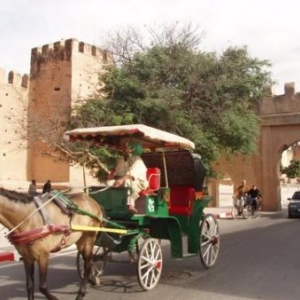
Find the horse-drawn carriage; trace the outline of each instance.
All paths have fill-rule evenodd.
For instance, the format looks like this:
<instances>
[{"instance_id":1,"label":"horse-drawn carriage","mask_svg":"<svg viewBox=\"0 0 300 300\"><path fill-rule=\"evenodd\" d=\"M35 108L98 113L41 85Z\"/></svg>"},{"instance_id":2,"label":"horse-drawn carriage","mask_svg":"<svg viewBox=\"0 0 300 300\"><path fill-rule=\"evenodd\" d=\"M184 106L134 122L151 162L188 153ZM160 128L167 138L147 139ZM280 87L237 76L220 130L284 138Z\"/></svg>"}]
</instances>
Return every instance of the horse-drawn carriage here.
<instances>
[{"instance_id":1,"label":"horse-drawn carriage","mask_svg":"<svg viewBox=\"0 0 300 300\"><path fill-rule=\"evenodd\" d=\"M138 214L131 215L126 206L127 202L128 188L91 187L87 189L89 195L93 198L104 208L106 216L106 228L111 229L110 232L100 232L95 243L93 273L96 277L101 275L107 261L113 252L117 253L128 251L131 259L137 262L138 278L141 287L145 290L152 290L160 280L163 264L163 258L160 240L170 240L171 256L177 258L199 256L204 266L209 269L215 265L218 256L220 241L218 224L216 218L211 214L205 214L204 209L212 197L205 194L203 185L206 173L206 169L202 162L200 155L192 152L194 144L185 138L143 125L125 125L119 126L77 129L65 133L72 142L87 142L95 145L113 147L121 150L128 141L139 141L143 146L144 151L142 158L148 168L147 175L149 183L148 188L142 191L136 203ZM83 275L81 255L77 256L77 267L80 275ZM187 246L183 244L183 236L187 237Z\"/></svg>"},{"instance_id":2,"label":"horse-drawn carriage","mask_svg":"<svg viewBox=\"0 0 300 300\"><path fill-rule=\"evenodd\" d=\"M58 299L47 290L47 273L50 253L58 251L76 243L78 251L77 262L78 271L82 279L76 300L82 300L86 293L86 285L89 279L98 281L111 254L128 251L131 260L137 263L138 280L143 290L151 290L158 284L162 272L163 260L161 240L170 240L171 256L177 258L199 256L205 268L210 268L215 265L219 252L220 242L218 222L213 214L204 214L204 209L211 199L205 192L203 185L206 171L199 155L193 152L194 143L182 137L143 125L125 125L117 126L76 129L65 133L71 142L91 143L103 147L111 147L121 150L128 141L137 141L141 143L145 151L142 157L147 167L148 187L140 193L140 198L135 202L139 213L135 214L130 213L127 208L128 188L96 187L85 188L85 192L66 195L56 191L33 198L18 192L0 189L0 223L10 230L7 235L22 257L26 273L26 284L28 299L34 300L34 265L36 261L39 269L39 290L50 300ZM182 243L186 238L186 244Z\"/></svg>"}]
</instances>

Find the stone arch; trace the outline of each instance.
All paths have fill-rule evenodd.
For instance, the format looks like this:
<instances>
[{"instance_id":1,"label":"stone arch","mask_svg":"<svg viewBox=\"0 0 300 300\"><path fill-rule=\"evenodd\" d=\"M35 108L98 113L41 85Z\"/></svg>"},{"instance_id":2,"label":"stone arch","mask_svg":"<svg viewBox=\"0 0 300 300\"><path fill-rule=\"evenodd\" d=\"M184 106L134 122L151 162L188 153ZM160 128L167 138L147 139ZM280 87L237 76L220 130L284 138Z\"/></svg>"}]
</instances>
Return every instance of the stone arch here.
<instances>
[{"instance_id":1,"label":"stone arch","mask_svg":"<svg viewBox=\"0 0 300 300\"><path fill-rule=\"evenodd\" d=\"M282 152L289 146L300 140L300 112L299 115L299 121L293 124L291 119L286 114L282 113L273 118L271 123L265 124L262 127L262 136L261 155L262 159L261 164L262 172L260 180L259 180L263 188L265 203L265 209L277 211L281 209L280 180L280 174L279 169ZM300 105L300 98L299 103Z\"/></svg>"},{"instance_id":2,"label":"stone arch","mask_svg":"<svg viewBox=\"0 0 300 300\"><path fill-rule=\"evenodd\" d=\"M294 83L285 83L285 93L282 95L266 97L259 102L258 109L258 113L261 119L261 134L258 143L258 154L251 157L247 169L247 181L251 180L255 184L262 190L263 196L263 210L276 211L281 210L280 175L280 164L282 152L295 143L300 140L300 93L295 93ZM235 186L239 184L244 167L242 157L234 157L235 167L231 174L233 182ZM224 162L220 164L220 169L228 167Z\"/></svg>"},{"instance_id":3,"label":"stone arch","mask_svg":"<svg viewBox=\"0 0 300 300\"><path fill-rule=\"evenodd\" d=\"M232 192L241 184L242 180L246 180L249 185L258 184L256 176L255 176L257 172L256 169L258 158L258 156L254 156L246 157L241 155L233 156L235 157L223 155L219 161L218 164L214 165L214 169L221 175L230 177L232 184ZM218 206L222 205L222 200L219 193L220 189L219 183L220 185L221 181L219 180L211 180L210 183L212 187L213 205Z\"/></svg>"}]
</instances>

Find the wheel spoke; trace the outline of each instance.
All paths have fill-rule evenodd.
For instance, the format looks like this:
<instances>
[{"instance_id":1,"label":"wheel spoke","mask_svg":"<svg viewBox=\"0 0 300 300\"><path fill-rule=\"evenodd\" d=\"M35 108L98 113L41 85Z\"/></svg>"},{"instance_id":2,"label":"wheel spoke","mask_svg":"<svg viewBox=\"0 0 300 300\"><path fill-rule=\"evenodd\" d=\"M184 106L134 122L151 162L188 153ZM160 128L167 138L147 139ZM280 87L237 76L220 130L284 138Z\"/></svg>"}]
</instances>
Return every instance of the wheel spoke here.
<instances>
[{"instance_id":1,"label":"wheel spoke","mask_svg":"<svg viewBox=\"0 0 300 300\"><path fill-rule=\"evenodd\" d=\"M149 257L144 256L143 255L141 259L143 260L143 265L144 263L151 264L152 263L151 259L147 258Z\"/></svg>"},{"instance_id":2,"label":"wheel spoke","mask_svg":"<svg viewBox=\"0 0 300 300\"><path fill-rule=\"evenodd\" d=\"M219 241L220 239L218 231L218 225L216 220L214 216L210 215L205 215L204 219L202 221L200 228L200 237L199 252L201 260L203 264L206 268L208 268L212 267L215 263L217 259L219 251Z\"/></svg>"},{"instance_id":3,"label":"wheel spoke","mask_svg":"<svg viewBox=\"0 0 300 300\"><path fill-rule=\"evenodd\" d=\"M142 270L146 268L150 268L151 267L151 263L143 263L140 267L141 271Z\"/></svg>"},{"instance_id":4,"label":"wheel spoke","mask_svg":"<svg viewBox=\"0 0 300 300\"><path fill-rule=\"evenodd\" d=\"M147 290L153 289L157 284L160 278L162 269L162 251L159 243L154 239L149 238L145 241L141 249L138 261L138 277L141 287Z\"/></svg>"},{"instance_id":5,"label":"wheel spoke","mask_svg":"<svg viewBox=\"0 0 300 300\"><path fill-rule=\"evenodd\" d=\"M152 271L151 266L150 268L146 270L146 271L142 276L141 278L146 282L148 282L148 277L151 271ZM146 277L146 281L145 279Z\"/></svg>"},{"instance_id":6,"label":"wheel spoke","mask_svg":"<svg viewBox=\"0 0 300 300\"><path fill-rule=\"evenodd\" d=\"M206 246L206 245L211 243L211 241L210 240L206 240L206 241L201 243L202 248L203 247Z\"/></svg>"}]
</instances>

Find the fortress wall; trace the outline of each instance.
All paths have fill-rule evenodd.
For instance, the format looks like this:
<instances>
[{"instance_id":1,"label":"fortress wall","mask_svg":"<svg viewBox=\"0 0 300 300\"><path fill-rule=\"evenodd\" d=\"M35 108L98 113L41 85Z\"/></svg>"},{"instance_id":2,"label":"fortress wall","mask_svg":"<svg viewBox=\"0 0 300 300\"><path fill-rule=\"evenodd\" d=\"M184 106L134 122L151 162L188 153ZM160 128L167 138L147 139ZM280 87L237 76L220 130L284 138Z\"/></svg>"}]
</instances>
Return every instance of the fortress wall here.
<instances>
[{"instance_id":1,"label":"fortress wall","mask_svg":"<svg viewBox=\"0 0 300 300\"><path fill-rule=\"evenodd\" d=\"M65 44L58 43L48 44L41 47L32 49L31 56L31 77L29 97L29 119L31 123L30 136L35 136L35 131L39 130L39 135L43 137L45 142L37 142L33 139L29 140L30 145L28 177L36 179L39 182L43 182L49 179L54 182L64 182L68 181L69 173L69 165L65 162L61 161L58 153L54 154L52 150L47 145L47 140L52 140L56 137L52 134L58 130L63 130L61 123L66 117L71 101L70 83L72 74L71 71L71 51L70 47L64 47Z\"/></svg>"},{"instance_id":2,"label":"fortress wall","mask_svg":"<svg viewBox=\"0 0 300 300\"><path fill-rule=\"evenodd\" d=\"M27 142L19 136L23 135L26 140L27 103L28 103L28 75L21 75L12 71L8 72L0 68L0 118L1 122L0 133L0 181L21 181L26 180L27 152Z\"/></svg>"},{"instance_id":3,"label":"fortress wall","mask_svg":"<svg viewBox=\"0 0 300 300\"><path fill-rule=\"evenodd\" d=\"M77 40L73 40L72 65L72 103L73 105L94 95L99 89L99 74L104 73L104 67L111 62L108 56L108 52L101 49L82 42L78 42Z\"/></svg>"},{"instance_id":4,"label":"fortress wall","mask_svg":"<svg viewBox=\"0 0 300 300\"><path fill-rule=\"evenodd\" d=\"M77 102L87 98L95 93L99 79L99 74L103 69L103 65L107 60L107 55L105 51L85 43L79 42L75 39L66 40L45 45L39 48L32 49L31 64L30 101L30 119L40 119L39 123L48 124L55 127L55 131L65 132L63 121L67 118L71 108ZM68 182L70 178L69 164L63 161L59 158L59 154L55 153L56 159L46 154L53 153L43 144L39 143L34 145L33 151L30 151L29 176L39 181L44 181L48 179L58 182ZM55 126L55 124L61 124L61 126ZM51 131L44 136L51 134Z\"/></svg>"},{"instance_id":5,"label":"fortress wall","mask_svg":"<svg viewBox=\"0 0 300 300\"><path fill-rule=\"evenodd\" d=\"M107 52L94 46L79 41L75 39L66 40L45 45L41 47L32 49L31 56L31 83L35 94L37 93L37 85L39 90L40 95L35 95L40 98L45 99L45 95L53 94L54 90L56 95L60 94L64 101L70 105L75 103L92 95L97 91L99 82L99 73L103 72L103 67L110 61Z\"/></svg>"}]
</instances>

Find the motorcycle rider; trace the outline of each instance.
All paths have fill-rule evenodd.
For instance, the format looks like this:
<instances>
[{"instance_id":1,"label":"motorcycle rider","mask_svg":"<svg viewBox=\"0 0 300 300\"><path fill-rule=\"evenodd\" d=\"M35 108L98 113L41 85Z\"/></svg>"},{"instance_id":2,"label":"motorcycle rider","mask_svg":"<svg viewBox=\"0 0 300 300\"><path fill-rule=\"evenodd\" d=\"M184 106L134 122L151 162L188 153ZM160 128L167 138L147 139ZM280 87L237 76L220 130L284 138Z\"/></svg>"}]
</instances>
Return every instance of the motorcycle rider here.
<instances>
[{"instance_id":1,"label":"motorcycle rider","mask_svg":"<svg viewBox=\"0 0 300 300\"><path fill-rule=\"evenodd\" d=\"M247 185L246 180L243 180L242 183L236 190L233 197L236 200L240 200L241 202L243 197L247 197L248 193L249 189L250 190L248 186ZM241 205L245 205L248 203L241 203Z\"/></svg>"},{"instance_id":2,"label":"motorcycle rider","mask_svg":"<svg viewBox=\"0 0 300 300\"><path fill-rule=\"evenodd\" d=\"M258 201L260 201L262 196L260 191L259 190L256 185L252 185L251 189L247 192L249 198L251 202L251 205L253 209L253 211L256 211L258 207Z\"/></svg>"}]
</instances>

